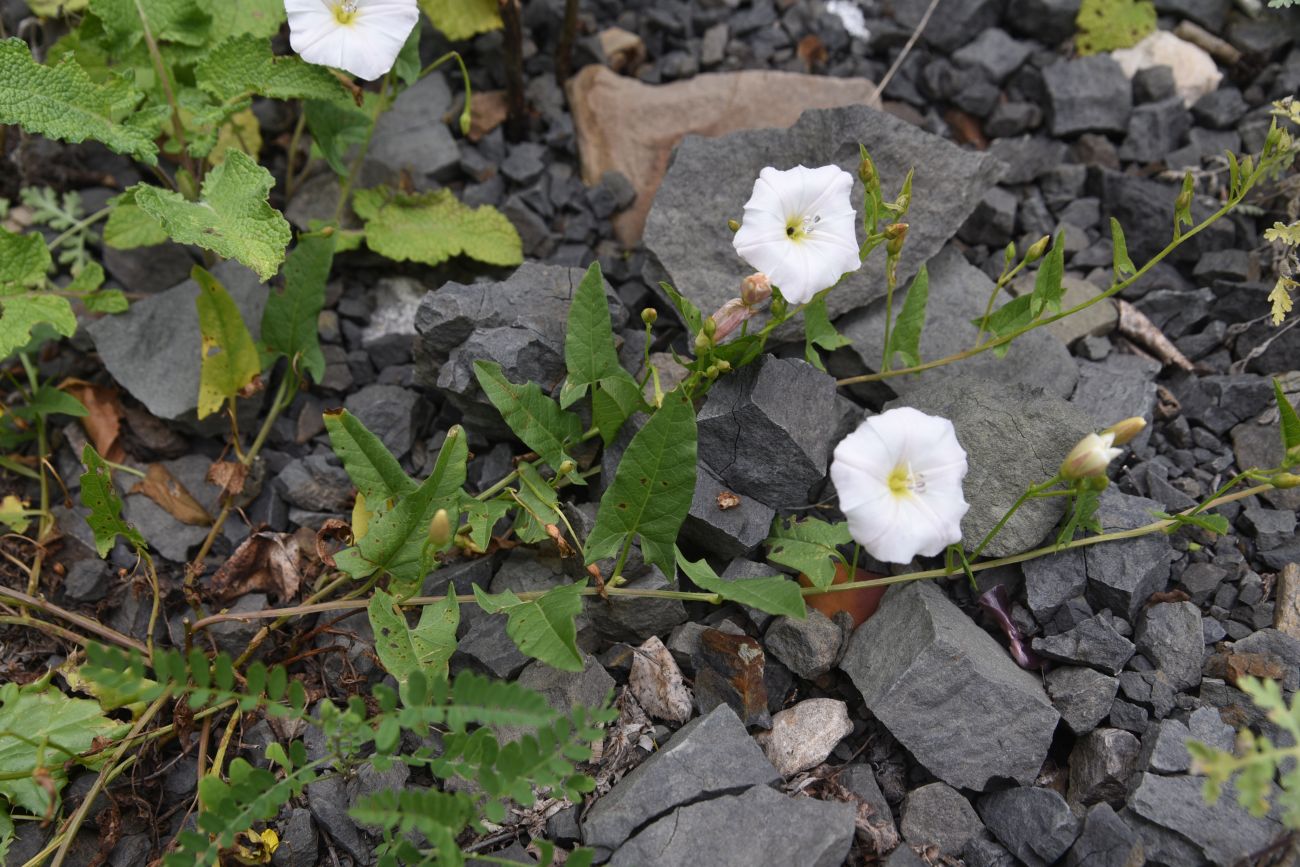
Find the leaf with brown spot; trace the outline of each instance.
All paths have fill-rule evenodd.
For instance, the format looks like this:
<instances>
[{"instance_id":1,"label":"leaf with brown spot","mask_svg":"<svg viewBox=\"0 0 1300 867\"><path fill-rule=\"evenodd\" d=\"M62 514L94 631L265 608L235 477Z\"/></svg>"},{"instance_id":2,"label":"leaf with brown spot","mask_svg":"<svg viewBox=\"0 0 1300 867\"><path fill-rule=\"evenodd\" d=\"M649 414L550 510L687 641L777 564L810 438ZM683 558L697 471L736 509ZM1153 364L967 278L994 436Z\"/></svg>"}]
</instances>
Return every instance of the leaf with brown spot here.
<instances>
[{"instance_id":1,"label":"leaf with brown spot","mask_svg":"<svg viewBox=\"0 0 1300 867\"><path fill-rule=\"evenodd\" d=\"M132 494L142 494L152 500L180 522L195 526L211 526L213 519L206 510L168 470L163 464L153 463L148 466L145 478L136 484L131 490Z\"/></svg>"},{"instance_id":2,"label":"leaf with brown spot","mask_svg":"<svg viewBox=\"0 0 1300 867\"><path fill-rule=\"evenodd\" d=\"M765 656L761 645L752 637L732 634L715 629L706 629L701 634L699 647L694 656L696 671L696 692L702 715L723 702L732 708L746 726L755 725L770 727L771 719L768 707L768 694L764 678Z\"/></svg>"},{"instance_id":3,"label":"leaf with brown spot","mask_svg":"<svg viewBox=\"0 0 1300 867\"><path fill-rule=\"evenodd\" d=\"M212 577L210 591L214 598L223 601L252 592L263 592L275 595L281 603L295 597L303 581L314 579L320 573L322 564L315 554L315 535L309 528L301 528L293 534L264 531L255 532L246 539Z\"/></svg>"},{"instance_id":4,"label":"leaf with brown spot","mask_svg":"<svg viewBox=\"0 0 1300 867\"><path fill-rule=\"evenodd\" d=\"M237 462L219 461L213 463L206 474L206 480L221 489L223 498L234 498L243 492L249 469L247 465Z\"/></svg>"},{"instance_id":5,"label":"leaf with brown spot","mask_svg":"<svg viewBox=\"0 0 1300 867\"><path fill-rule=\"evenodd\" d=\"M110 386L92 384L78 379L67 379L60 385L60 389L78 399L87 408L87 415L79 419L90 440L100 455L115 462L121 462L126 455L120 440L123 411L116 389Z\"/></svg>"}]
</instances>

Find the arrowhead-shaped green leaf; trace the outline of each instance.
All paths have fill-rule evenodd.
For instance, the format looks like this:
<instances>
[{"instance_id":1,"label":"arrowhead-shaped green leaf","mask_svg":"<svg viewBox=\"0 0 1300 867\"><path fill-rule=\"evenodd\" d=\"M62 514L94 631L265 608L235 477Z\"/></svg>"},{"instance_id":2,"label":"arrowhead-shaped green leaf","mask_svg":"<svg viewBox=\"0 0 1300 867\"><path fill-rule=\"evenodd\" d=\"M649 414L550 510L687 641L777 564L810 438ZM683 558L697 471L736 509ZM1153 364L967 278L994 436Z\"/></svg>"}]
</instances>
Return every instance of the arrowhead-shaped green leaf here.
<instances>
[{"instance_id":1,"label":"arrowhead-shaped green leaf","mask_svg":"<svg viewBox=\"0 0 1300 867\"><path fill-rule=\"evenodd\" d=\"M199 284L200 292L196 299L201 340L201 366L197 414L200 419L220 410L224 402L236 396L260 374L262 366L257 347L237 307L221 283L205 269L195 265L191 276Z\"/></svg>"},{"instance_id":2,"label":"arrowhead-shaped green leaf","mask_svg":"<svg viewBox=\"0 0 1300 867\"><path fill-rule=\"evenodd\" d=\"M309 374L314 382L319 383L325 372L325 359L319 344L319 316L325 302L325 290L334 257L334 238L314 234L301 236L297 245L287 258L284 267L284 287L282 291L272 290L268 296L261 323L261 339L266 348L295 360L299 368Z\"/></svg>"}]
</instances>

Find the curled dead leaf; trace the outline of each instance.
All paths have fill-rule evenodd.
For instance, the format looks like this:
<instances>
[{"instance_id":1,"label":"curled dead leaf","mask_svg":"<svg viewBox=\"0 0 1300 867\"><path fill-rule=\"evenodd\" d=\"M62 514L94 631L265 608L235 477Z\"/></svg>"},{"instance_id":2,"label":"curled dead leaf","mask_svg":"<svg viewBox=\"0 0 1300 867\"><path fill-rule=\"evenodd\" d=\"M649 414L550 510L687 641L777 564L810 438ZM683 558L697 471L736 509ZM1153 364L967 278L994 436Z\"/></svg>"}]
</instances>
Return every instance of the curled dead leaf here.
<instances>
[{"instance_id":1,"label":"curled dead leaf","mask_svg":"<svg viewBox=\"0 0 1300 867\"><path fill-rule=\"evenodd\" d=\"M168 470L163 464L153 463L148 466L145 478L130 489L133 494L142 494L152 500L180 522L196 526L210 526L213 522L212 516Z\"/></svg>"},{"instance_id":2,"label":"curled dead leaf","mask_svg":"<svg viewBox=\"0 0 1300 867\"><path fill-rule=\"evenodd\" d=\"M722 491L717 496L716 500L718 508L724 511L738 507L742 503L739 496L729 491Z\"/></svg>"},{"instance_id":3,"label":"curled dead leaf","mask_svg":"<svg viewBox=\"0 0 1300 867\"><path fill-rule=\"evenodd\" d=\"M345 521L335 518L326 519L315 535L315 549L317 558L329 568L337 568L333 554L352 543L353 537L352 528ZM337 547L331 548L330 542L337 543Z\"/></svg>"},{"instance_id":4,"label":"curled dead leaf","mask_svg":"<svg viewBox=\"0 0 1300 867\"><path fill-rule=\"evenodd\" d=\"M246 539L212 577L209 590L214 598L223 601L252 592L263 592L275 595L282 603L291 599L297 594L302 582L314 579L321 571L321 560L316 556L315 535L310 529L301 528L293 534L264 531L255 532Z\"/></svg>"},{"instance_id":5,"label":"curled dead leaf","mask_svg":"<svg viewBox=\"0 0 1300 867\"><path fill-rule=\"evenodd\" d=\"M119 399L117 389L110 386L93 384L77 379L66 379L59 388L79 400L87 410L87 415L79 420L99 455L115 462L121 462L126 455L120 440L123 408Z\"/></svg>"},{"instance_id":6,"label":"curled dead leaf","mask_svg":"<svg viewBox=\"0 0 1300 867\"><path fill-rule=\"evenodd\" d=\"M248 398L260 392L264 389L266 384L260 374L254 376L252 380L244 386L237 392L237 396L243 398Z\"/></svg>"},{"instance_id":7,"label":"curled dead leaf","mask_svg":"<svg viewBox=\"0 0 1300 867\"><path fill-rule=\"evenodd\" d=\"M555 543L560 557L565 558L573 556L574 552L573 548L564 537L558 526L554 524L547 524L545 528L548 535Z\"/></svg>"},{"instance_id":8,"label":"curled dead leaf","mask_svg":"<svg viewBox=\"0 0 1300 867\"><path fill-rule=\"evenodd\" d=\"M212 464L206 475L206 480L221 489L223 498L234 498L243 492L249 469L245 464L226 461L217 461Z\"/></svg>"},{"instance_id":9,"label":"curled dead leaf","mask_svg":"<svg viewBox=\"0 0 1300 867\"><path fill-rule=\"evenodd\" d=\"M653 717L667 721L683 723L690 719L693 703L692 693L685 684L680 668L662 641L656 636L652 636L637 649L633 657L629 679L629 688L639 704Z\"/></svg>"}]
</instances>

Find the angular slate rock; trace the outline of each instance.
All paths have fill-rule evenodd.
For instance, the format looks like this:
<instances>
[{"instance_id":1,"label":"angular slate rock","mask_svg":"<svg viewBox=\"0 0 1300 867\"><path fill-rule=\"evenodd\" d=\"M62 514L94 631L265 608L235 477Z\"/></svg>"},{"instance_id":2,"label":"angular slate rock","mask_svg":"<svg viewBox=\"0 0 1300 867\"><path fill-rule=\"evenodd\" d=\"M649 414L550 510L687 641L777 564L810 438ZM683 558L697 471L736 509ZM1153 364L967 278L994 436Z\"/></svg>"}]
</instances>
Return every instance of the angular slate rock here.
<instances>
[{"instance_id":1,"label":"angular slate rock","mask_svg":"<svg viewBox=\"0 0 1300 867\"><path fill-rule=\"evenodd\" d=\"M1192 602L1171 602L1156 604L1146 609L1138 621L1135 632L1137 648L1168 677L1175 689L1182 690L1198 686L1201 680L1202 660L1205 648L1201 612Z\"/></svg>"},{"instance_id":2,"label":"angular slate rock","mask_svg":"<svg viewBox=\"0 0 1300 867\"><path fill-rule=\"evenodd\" d=\"M984 826L975 810L961 793L944 783L932 783L910 791L902 804L900 830L905 841L911 846L936 847L941 855L958 855L971 839L981 834Z\"/></svg>"},{"instance_id":3,"label":"angular slate rock","mask_svg":"<svg viewBox=\"0 0 1300 867\"><path fill-rule=\"evenodd\" d=\"M1090 668L1065 666L1053 669L1045 677L1047 691L1054 706L1074 734L1083 735L1093 730L1109 713L1119 687L1118 681Z\"/></svg>"},{"instance_id":4,"label":"angular slate rock","mask_svg":"<svg viewBox=\"0 0 1300 867\"><path fill-rule=\"evenodd\" d=\"M1036 787L1020 787L982 796L977 803L977 809L986 826L1010 852L1030 867L1045 867L1056 862L1074 842L1082 825L1062 796L1054 790Z\"/></svg>"},{"instance_id":5,"label":"angular slate rock","mask_svg":"<svg viewBox=\"0 0 1300 867\"><path fill-rule=\"evenodd\" d=\"M798 506L808 503L811 489L825 478L834 444L832 440L838 418L834 379L801 359L780 359L766 354L760 360L715 383L698 415L699 456L724 484L738 494L753 497L774 508Z\"/></svg>"},{"instance_id":6,"label":"angular slate rock","mask_svg":"<svg viewBox=\"0 0 1300 867\"><path fill-rule=\"evenodd\" d=\"M602 599L597 596L585 597L584 610L598 634L608 641L626 641L638 644L650 636L666 634L688 618L682 600L674 599L640 598L621 596ZM624 574L630 576L623 586L640 590L676 590L678 585L669 581L660 568L642 566L635 569L627 569Z\"/></svg>"},{"instance_id":7,"label":"angular slate rock","mask_svg":"<svg viewBox=\"0 0 1300 867\"><path fill-rule=\"evenodd\" d=\"M1043 638L1033 638L1032 645L1034 650L1047 658L1069 663L1085 665L1117 675L1124 665L1134 654L1135 645L1116 630L1110 616L1103 612L1085 621L1073 629L1060 634Z\"/></svg>"},{"instance_id":8,"label":"angular slate rock","mask_svg":"<svg viewBox=\"0 0 1300 867\"><path fill-rule=\"evenodd\" d=\"M1005 384L1016 383L1044 389L1065 398L1074 391L1079 371L1066 346L1044 327L1016 339L1003 359L987 352L956 364L933 369L920 374L892 377L884 382L894 393L905 396L930 385L962 375L978 375ZM980 270L969 264L956 246L948 245L926 264L929 281L927 320L920 342L921 357L928 360L946 356L958 348L974 344L978 330L971 320L982 316L995 284ZM879 371L883 350L885 304L882 298L842 317L835 325L852 344L830 355L827 366L838 378ZM907 294L900 289L895 298L895 311Z\"/></svg>"},{"instance_id":9,"label":"angular slate rock","mask_svg":"<svg viewBox=\"0 0 1300 867\"><path fill-rule=\"evenodd\" d=\"M967 453L969 470L963 486L971 506L962 522L963 538L971 542L979 541L992 529L1027 487L1053 477L1071 449L1093 426L1081 411L1043 389L1017 385L1005 386L980 377L960 375L944 381L923 386L888 406L903 405L952 420L958 439ZM1062 515L1064 506L1055 498L1030 502L1018 511L982 553L997 558L1018 553L1040 544Z\"/></svg>"},{"instance_id":10,"label":"angular slate rock","mask_svg":"<svg viewBox=\"0 0 1300 867\"><path fill-rule=\"evenodd\" d=\"M616 685L614 680L594 656L586 655L584 659L584 669L580 672L562 671L538 661L529 664L519 675L516 681L519 685L543 695L554 710L568 713L577 707L598 708L612 695ZM497 727L497 738L502 743L517 739L530 730L526 728Z\"/></svg>"},{"instance_id":11,"label":"angular slate rock","mask_svg":"<svg viewBox=\"0 0 1300 867\"><path fill-rule=\"evenodd\" d=\"M955 787L984 790L1002 778L1031 783L1042 765L1059 718L1035 676L1016 665L1001 646L954 605L939 588L925 581L891 587L876 614L857 629L839 666L851 678L873 713L931 774Z\"/></svg>"},{"instance_id":12,"label":"angular slate rock","mask_svg":"<svg viewBox=\"0 0 1300 867\"><path fill-rule=\"evenodd\" d=\"M1096 611L1107 607L1131 621L1151 594L1165 590L1169 577L1173 550L1168 536L1158 532L1131 539L1094 545L1084 549L1089 585L1086 596ZM1134 529L1157 520L1152 513L1162 510L1160 504L1148 499L1126 495L1112 488L1103 493L1097 515L1105 531Z\"/></svg>"},{"instance_id":13,"label":"angular slate rock","mask_svg":"<svg viewBox=\"0 0 1300 867\"><path fill-rule=\"evenodd\" d=\"M682 727L662 749L652 755L625 777L607 794L597 800L582 822L583 841L608 853L621 846L635 829L679 806L709 797L777 783L780 777L730 707L721 704L707 715L699 717Z\"/></svg>"},{"instance_id":14,"label":"angular slate rock","mask_svg":"<svg viewBox=\"0 0 1300 867\"><path fill-rule=\"evenodd\" d=\"M1137 451L1143 449L1149 440L1153 429L1156 394L1155 378L1160 369L1160 364L1138 356L1111 354L1103 363L1080 361L1078 365L1078 383L1070 402L1086 412L1099 431L1126 418L1135 416L1144 418L1148 426L1133 439L1128 448Z\"/></svg>"},{"instance_id":15,"label":"angular slate rock","mask_svg":"<svg viewBox=\"0 0 1300 867\"><path fill-rule=\"evenodd\" d=\"M1121 819L1108 804L1102 803L1091 808L1084 819L1081 832L1065 858L1065 867L1137 867L1144 863L1145 853L1142 841L1136 832Z\"/></svg>"},{"instance_id":16,"label":"angular slate rock","mask_svg":"<svg viewBox=\"0 0 1300 867\"><path fill-rule=\"evenodd\" d=\"M1049 624L1054 614L1068 601L1082 594L1087 586L1086 562L1083 550L1076 549L1060 552L1052 556L1037 558L1022 564L1025 580L1027 605L1040 624Z\"/></svg>"},{"instance_id":17,"label":"angular slate rock","mask_svg":"<svg viewBox=\"0 0 1300 867\"><path fill-rule=\"evenodd\" d=\"M736 795L726 795L681 807L646 827L622 845L609 861L610 867L698 867L703 864L743 864L761 867L796 864L812 867L838 867L846 857L854 834L854 810L850 804L784 796L761 784Z\"/></svg>"},{"instance_id":18,"label":"angular slate rock","mask_svg":"<svg viewBox=\"0 0 1300 867\"><path fill-rule=\"evenodd\" d=\"M899 266L899 285L906 285L921 263L932 257L960 226L999 176L1002 165L988 155L962 149L888 114L861 105L844 108L806 111L789 130L752 130L714 138L686 137L677 149L647 219L644 242L667 272L667 279L708 314L738 294L739 280L750 270L735 253L727 220L740 218L760 171L769 165L784 169L800 164L811 166L837 164L855 177L851 200L860 208L863 187L856 177L859 141L867 144L888 195L895 195L909 169L915 167L909 234ZM826 299L831 318L885 295L884 256L872 256L863 268L846 278Z\"/></svg>"},{"instance_id":19,"label":"angular slate rock","mask_svg":"<svg viewBox=\"0 0 1300 867\"><path fill-rule=\"evenodd\" d=\"M1050 108L1052 134L1060 138L1086 132L1103 132L1124 133L1127 129L1132 97L1130 83L1119 64L1103 53L1055 63L1042 71Z\"/></svg>"},{"instance_id":20,"label":"angular slate rock","mask_svg":"<svg viewBox=\"0 0 1300 867\"><path fill-rule=\"evenodd\" d=\"M1077 742L1069 757L1069 781L1068 798L1071 803L1087 805L1104 801L1117 803L1123 799L1128 781L1138 764L1141 747L1136 737L1128 731L1114 728L1099 728Z\"/></svg>"},{"instance_id":21,"label":"angular slate rock","mask_svg":"<svg viewBox=\"0 0 1300 867\"><path fill-rule=\"evenodd\" d=\"M93 340L108 372L155 416L162 419L176 419L193 412L197 405L200 370L200 334L195 300L200 292L194 280L187 280L173 288L136 302L123 314L108 316L87 323L86 330ZM254 338L258 338L267 289L252 271L232 260L215 265L210 271L228 291Z\"/></svg>"},{"instance_id":22,"label":"angular slate rock","mask_svg":"<svg viewBox=\"0 0 1300 867\"><path fill-rule=\"evenodd\" d=\"M532 381L548 391L558 386L565 374L563 348L570 302L584 272L580 269L527 262L504 281L468 284L450 282L427 294L416 312L415 377L419 384L437 389L464 415L464 426L493 438L508 438L512 433L479 387L472 362L482 359L498 361L508 379L517 383ZM605 288L615 329L627 319L626 310L606 282Z\"/></svg>"},{"instance_id":23,"label":"angular slate rock","mask_svg":"<svg viewBox=\"0 0 1300 867\"><path fill-rule=\"evenodd\" d=\"M771 507L749 496L740 496L731 491L706 467L700 467L690 510L682 526L682 534L686 539L719 556L728 559L747 556L768 536L775 513Z\"/></svg>"},{"instance_id":24,"label":"angular slate rock","mask_svg":"<svg viewBox=\"0 0 1300 867\"><path fill-rule=\"evenodd\" d=\"M434 72L403 91L381 117L366 158L366 168L372 172L385 171L395 176L406 172L413 180L417 189L427 189L432 181L446 178L460 162L460 150L442 117L451 110L452 96L443 74Z\"/></svg>"},{"instance_id":25,"label":"angular slate rock","mask_svg":"<svg viewBox=\"0 0 1300 867\"><path fill-rule=\"evenodd\" d=\"M1146 820L1176 833L1192 843L1212 864L1228 867L1244 857L1267 847L1282 831L1280 823L1268 816L1254 818L1237 804L1234 786L1226 785L1222 795L1214 805L1207 805L1202 792L1203 779L1195 776L1165 776L1144 772L1130 795L1128 804L1133 811Z\"/></svg>"},{"instance_id":26,"label":"angular slate rock","mask_svg":"<svg viewBox=\"0 0 1300 867\"><path fill-rule=\"evenodd\" d=\"M843 640L843 633L838 625L819 611L809 608L806 618L800 619L783 616L777 617L769 627L764 637L764 646L769 653L784 664L799 677L812 680L829 671L838 656Z\"/></svg>"},{"instance_id":27,"label":"angular slate rock","mask_svg":"<svg viewBox=\"0 0 1300 867\"><path fill-rule=\"evenodd\" d=\"M374 383L366 386L348 396L345 401L345 408L359 419L364 425L378 436L388 450L400 459L410 451L428 405L415 391L398 386Z\"/></svg>"}]
</instances>

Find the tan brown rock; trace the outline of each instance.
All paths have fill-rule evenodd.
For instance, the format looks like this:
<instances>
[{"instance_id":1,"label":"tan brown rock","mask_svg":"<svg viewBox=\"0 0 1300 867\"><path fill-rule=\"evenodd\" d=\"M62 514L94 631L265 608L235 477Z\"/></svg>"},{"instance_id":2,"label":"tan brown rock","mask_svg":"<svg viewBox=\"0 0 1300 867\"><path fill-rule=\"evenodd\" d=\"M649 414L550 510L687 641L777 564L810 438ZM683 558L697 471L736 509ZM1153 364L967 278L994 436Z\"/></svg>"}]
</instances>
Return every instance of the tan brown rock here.
<instances>
[{"instance_id":1,"label":"tan brown rock","mask_svg":"<svg viewBox=\"0 0 1300 867\"><path fill-rule=\"evenodd\" d=\"M702 74L688 80L662 85L650 85L616 74L604 66L592 65L583 68L567 85L581 155L583 179L589 186L598 183L604 171L620 170L637 190L636 202L613 219L618 240L629 246L640 240L651 203L666 170L673 148L687 134L714 137L739 130L790 127L804 110L859 105L878 106L872 82L859 78L844 79L765 70Z\"/></svg>"},{"instance_id":2,"label":"tan brown rock","mask_svg":"<svg viewBox=\"0 0 1300 867\"><path fill-rule=\"evenodd\" d=\"M1276 629L1300 641L1300 564L1288 563L1277 576L1277 582L1274 623Z\"/></svg>"}]
</instances>

